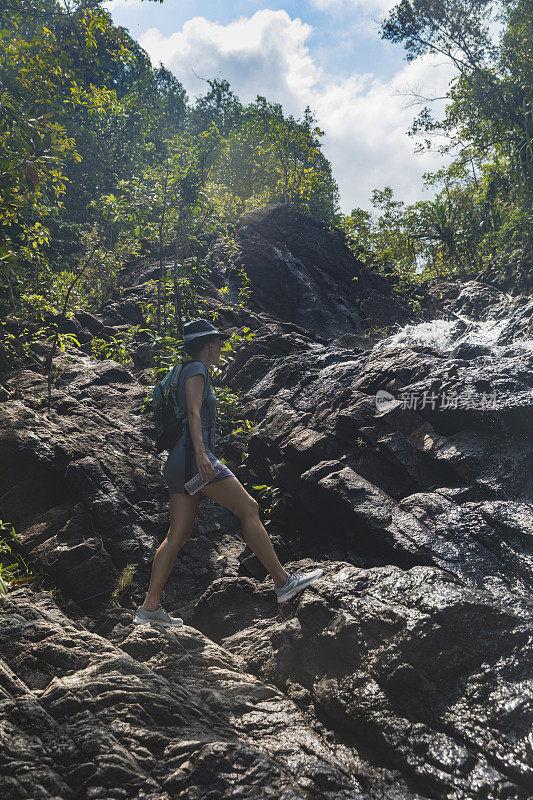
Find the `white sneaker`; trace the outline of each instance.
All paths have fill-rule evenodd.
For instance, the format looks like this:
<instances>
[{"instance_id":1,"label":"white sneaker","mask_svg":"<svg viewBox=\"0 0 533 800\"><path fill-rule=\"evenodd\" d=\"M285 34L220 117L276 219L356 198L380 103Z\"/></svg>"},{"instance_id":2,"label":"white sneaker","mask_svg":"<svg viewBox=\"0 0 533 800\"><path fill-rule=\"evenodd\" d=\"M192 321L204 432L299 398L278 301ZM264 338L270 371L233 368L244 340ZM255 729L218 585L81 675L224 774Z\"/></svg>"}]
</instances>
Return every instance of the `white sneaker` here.
<instances>
[{"instance_id":1,"label":"white sneaker","mask_svg":"<svg viewBox=\"0 0 533 800\"><path fill-rule=\"evenodd\" d=\"M160 604L156 610L149 611L142 605L138 607L135 619L135 624L146 624L151 623L165 627L178 627L183 624L183 620L178 617L171 617L168 613Z\"/></svg>"},{"instance_id":2,"label":"white sneaker","mask_svg":"<svg viewBox=\"0 0 533 800\"><path fill-rule=\"evenodd\" d=\"M311 583L323 574L323 569L319 568L311 572L301 574L295 573L288 573L288 577L286 583L280 587L275 587L275 591L277 595L277 602L280 603L292 598L295 594L304 589Z\"/></svg>"}]
</instances>

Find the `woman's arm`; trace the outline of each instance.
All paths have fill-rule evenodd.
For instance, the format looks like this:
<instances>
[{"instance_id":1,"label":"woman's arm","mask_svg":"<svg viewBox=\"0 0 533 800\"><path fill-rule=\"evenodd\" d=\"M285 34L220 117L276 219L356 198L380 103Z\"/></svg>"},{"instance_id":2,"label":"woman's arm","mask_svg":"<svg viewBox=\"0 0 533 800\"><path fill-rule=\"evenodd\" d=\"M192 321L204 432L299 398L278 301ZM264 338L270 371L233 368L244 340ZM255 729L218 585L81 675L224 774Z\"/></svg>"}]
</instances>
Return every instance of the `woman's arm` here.
<instances>
[{"instance_id":1,"label":"woman's arm","mask_svg":"<svg viewBox=\"0 0 533 800\"><path fill-rule=\"evenodd\" d=\"M205 450L202 434L201 413L202 397L205 379L203 375L198 374L186 379L185 384L186 401L187 405L190 434L195 452L199 473L203 480L211 481L215 476L215 470Z\"/></svg>"}]
</instances>

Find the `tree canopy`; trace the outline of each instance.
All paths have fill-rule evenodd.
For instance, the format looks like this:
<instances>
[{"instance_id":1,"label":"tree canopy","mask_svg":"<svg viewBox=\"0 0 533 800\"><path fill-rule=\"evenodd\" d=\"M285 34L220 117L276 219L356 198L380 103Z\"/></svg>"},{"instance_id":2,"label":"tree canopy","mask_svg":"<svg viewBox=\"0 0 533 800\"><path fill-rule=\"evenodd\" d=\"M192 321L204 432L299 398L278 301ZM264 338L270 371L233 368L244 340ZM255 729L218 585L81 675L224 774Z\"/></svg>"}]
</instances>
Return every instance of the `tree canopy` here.
<instances>
[{"instance_id":1,"label":"tree canopy","mask_svg":"<svg viewBox=\"0 0 533 800\"><path fill-rule=\"evenodd\" d=\"M349 235L364 237L369 261L408 285L414 280L451 276L457 279L473 277L505 252L507 260L519 258L524 286L528 285L533 257L533 232L531 205L533 185L533 5L526 0L507 0L497 6L487 0L403 0L389 12L381 27L381 37L403 45L408 62L428 52L443 55L455 65L456 75L449 86L445 112L441 119L434 119L430 105L424 104L407 133L418 140L417 150L430 149L454 157L449 167L424 176L425 185L436 190L435 200L406 205L393 199L390 186L374 192L373 201L377 214L366 217L356 208L342 223Z\"/></svg>"},{"instance_id":2,"label":"tree canopy","mask_svg":"<svg viewBox=\"0 0 533 800\"><path fill-rule=\"evenodd\" d=\"M161 64L154 69L147 54L125 29L116 25L98 0L0 0L0 193L0 303L14 311L39 287L53 305L72 273L95 241L99 242L93 268L86 271L83 280L88 302L101 303L113 290L113 276L124 259L142 254L172 256L181 264L186 257L202 257L215 234L226 235L241 212L259 203L289 200L302 209L330 220L338 213L338 192L329 163L321 151L320 131L308 107L302 120L284 114L281 107L258 95L256 101L244 106L225 80L207 80L205 94L191 103L178 78Z\"/></svg>"},{"instance_id":3,"label":"tree canopy","mask_svg":"<svg viewBox=\"0 0 533 800\"><path fill-rule=\"evenodd\" d=\"M179 327L182 301L194 297L196 275L214 237L227 242L228 252L235 246L231 233L240 213L262 203L284 201L346 230L349 245L371 268L384 272L399 290L409 294L416 285L437 276L472 277L508 248L522 254L523 270L530 270L533 250L531 208L533 181L533 9L528 0L510 0L497 7L501 34L494 34L494 6L486 0L402 0L383 19L381 37L403 45L407 61L431 52L443 55L454 63L457 74L449 85L445 114L436 120L428 103L422 107L408 132L420 149L435 148L454 157L449 167L424 176L424 182L436 197L409 205L394 197L391 186L373 188L373 213L356 208L349 214L340 213L338 188L322 146L324 134L309 106L300 118L285 114L281 106L258 94L253 102L243 104L226 79L206 79L206 93L191 102L178 77L161 64L154 68L146 52L97 0L0 0L0 302L5 310L16 314L30 307L58 311L75 275L77 302L96 307L116 291L118 269L133 258L159 258L160 266L156 317L158 326L167 324L166 297L173 296L175 323Z\"/></svg>"}]
</instances>

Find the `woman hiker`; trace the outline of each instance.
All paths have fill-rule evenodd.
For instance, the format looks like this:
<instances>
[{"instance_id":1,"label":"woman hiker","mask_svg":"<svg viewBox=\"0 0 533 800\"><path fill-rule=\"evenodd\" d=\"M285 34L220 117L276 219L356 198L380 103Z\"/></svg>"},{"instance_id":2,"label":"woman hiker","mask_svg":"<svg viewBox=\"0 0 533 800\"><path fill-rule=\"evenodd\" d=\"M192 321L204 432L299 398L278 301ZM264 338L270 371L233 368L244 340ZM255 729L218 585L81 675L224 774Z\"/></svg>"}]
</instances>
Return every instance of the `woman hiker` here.
<instances>
[{"instance_id":1,"label":"woman hiker","mask_svg":"<svg viewBox=\"0 0 533 800\"><path fill-rule=\"evenodd\" d=\"M170 528L154 557L149 587L143 604L138 607L135 620L138 625L151 622L167 627L183 625L183 619L170 616L160 603L161 593L176 560L178 552L188 540L193 528L201 492L239 516L245 541L273 578L278 602L285 602L322 575L323 569L301 574L287 572L278 560L268 534L260 520L257 501L247 492L231 470L214 456L216 407L217 401L212 387L202 404L202 395L209 366L218 364L223 341L230 337L218 331L208 320L200 318L184 324L184 349L192 360L183 367L176 387L178 406L187 412L187 422L192 443L190 448L186 448L187 428L169 454L163 470L163 478L169 489L170 501ZM195 494L189 495L184 490L184 483L198 473L208 483ZM189 463L185 463L189 453Z\"/></svg>"}]
</instances>

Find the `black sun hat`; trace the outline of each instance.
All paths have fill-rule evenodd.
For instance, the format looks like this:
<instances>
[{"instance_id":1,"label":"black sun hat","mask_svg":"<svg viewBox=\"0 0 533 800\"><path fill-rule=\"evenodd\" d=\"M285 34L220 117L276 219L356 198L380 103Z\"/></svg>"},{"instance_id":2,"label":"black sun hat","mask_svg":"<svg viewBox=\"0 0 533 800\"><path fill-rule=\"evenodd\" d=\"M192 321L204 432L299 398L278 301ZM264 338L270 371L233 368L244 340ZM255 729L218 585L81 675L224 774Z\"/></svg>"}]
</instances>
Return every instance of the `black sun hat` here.
<instances>
[{"instance_id":1,"label":"black sun hat","mask_svg":"<svg viewBox=\"0 0 533 800\"><path fill-rule=\"evenodd\" d=\"M186 344L191 341L198 338L213 335L217 335L222 340L226 340L230 338L232 334L227 334L217 330L212 323L207 320L202 318L199 318L184 324L183 328L184 334L184 343Z\"/></svg>"}]
</instances>

